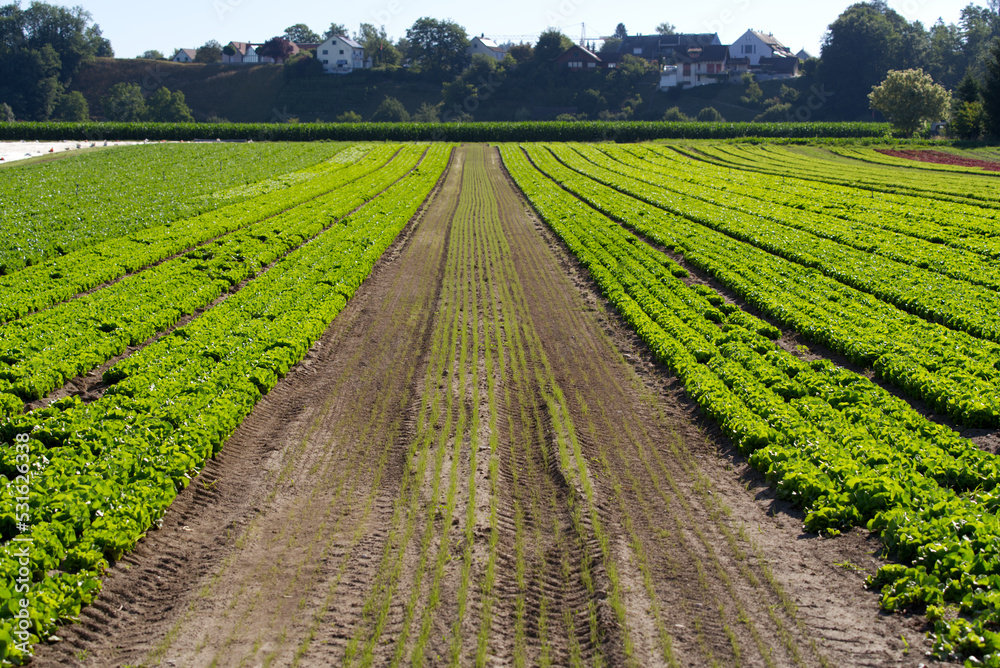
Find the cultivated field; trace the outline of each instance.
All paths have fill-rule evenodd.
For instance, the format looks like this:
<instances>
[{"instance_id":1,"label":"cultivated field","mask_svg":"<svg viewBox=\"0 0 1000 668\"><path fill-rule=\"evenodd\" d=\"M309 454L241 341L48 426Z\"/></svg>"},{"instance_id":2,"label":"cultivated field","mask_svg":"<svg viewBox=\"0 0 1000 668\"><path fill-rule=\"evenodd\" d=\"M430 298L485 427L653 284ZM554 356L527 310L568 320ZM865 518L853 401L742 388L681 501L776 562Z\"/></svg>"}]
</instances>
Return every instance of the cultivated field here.
<instances>
[{"instance_id":1,"label":"cultivated field","mask_svg":"<svg viewBox=\"0 0 1000 668\"><path fill-rule=\"evenodd\" d=\"M995 155L690 142L670 144L176 144L110 149L0 170L0 483L0 657L34 665L706 665L787 666L908 665L965 658L1000 666L1000 289L1000 178Z\"/></svg>"}]
</instances>

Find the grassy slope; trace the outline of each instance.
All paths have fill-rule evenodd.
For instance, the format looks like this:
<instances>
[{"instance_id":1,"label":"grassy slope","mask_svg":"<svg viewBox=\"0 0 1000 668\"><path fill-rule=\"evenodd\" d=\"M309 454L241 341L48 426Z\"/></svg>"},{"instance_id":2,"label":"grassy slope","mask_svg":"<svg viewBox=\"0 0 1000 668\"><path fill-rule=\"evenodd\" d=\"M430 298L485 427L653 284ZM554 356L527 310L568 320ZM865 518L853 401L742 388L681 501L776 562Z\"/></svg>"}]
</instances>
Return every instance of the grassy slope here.
<instances>
[{"instance_id":1,"label":"grassy slope","mask_svg":"<svg viewBox=\"0 0 1000 668\"><path fill-rule=\"evenodd\" d=\"M213 114L235 122L280 121L292 116L304 121L330 121L343 112L355 111L368 121L385 96L397 97L412 114L425 102L434 105L441 101L441 86L429 82L371 73L287 80L280 66L232 66L174 63L136 59L97 59L82 68L71 88L85 94L95 119L104 112L99 101L116 82L136 82L151 94L159 86L182 91L197 120L202 120ZM682 112L693 117L704 107L713 106L729 121L751 121L762 110L741 104L739 99L744 91L742 85L711 85L671 94L657 92L650 83L641 93L644 103L637 113L637 120L658 120L668 107L679 106ZM484 105L477 115L477 120L511 120L522 100L512 106L507 100L497 99ZM803 77L793 81L769 81L761 84L766 99L776 96L782 84L786 83L800 90L801 94L794 107L806 102L811 81Z\"/></svg>"}]
</instances>

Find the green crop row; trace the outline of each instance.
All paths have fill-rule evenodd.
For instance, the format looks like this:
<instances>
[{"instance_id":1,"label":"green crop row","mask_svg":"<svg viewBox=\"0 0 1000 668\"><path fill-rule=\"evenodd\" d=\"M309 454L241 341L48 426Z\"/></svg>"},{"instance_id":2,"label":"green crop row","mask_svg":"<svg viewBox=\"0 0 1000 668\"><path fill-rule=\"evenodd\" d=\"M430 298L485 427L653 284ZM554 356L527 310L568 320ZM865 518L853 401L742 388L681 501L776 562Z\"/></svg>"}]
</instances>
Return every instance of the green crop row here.
<instances>
[{"instance_id":1,"label":"green crop row","mask_svg":"<svg viewBox=\"0 0 1000 668\"><path fill-rule=\"evenodd\" d=\"M0 276L101 241L122 236L208 211L253 195L233 189L284 175L331 158L347 147L343 144L193 145L170 143L144 146L104 148L63 159L25 165L14 163L0 167ZM212 194L226 189L233 196L224 202ZM34 145L26 142L26 151Z\"/></svg>"},{"instance_id":2,"label":"green crop row","mask_svg":"<svg viewBox=\"0 0 1000 668\"><path fill-rule=\"evenodd\" d=\"M954 652L974 656L990 665L1000 665L1000 636L983 625L995 623L1000 597L1000 495L994 494L1000 479L1000 465L995 458L943 426L928 421L904 402L862 377L822 360L805 362L770 341L781 333L728 303L709 288L691 288L678 278L683 269L565 190L559 183L543 175L518 146L505 145L501 152L509 171L540 215L585 266L609 300L662 361L683 381L686 390L776 488L779 495L806 509L806 529L834 534L847 527L864 524L878 532L899 563L882 567L870 584L883 587L882 605L888 610L946 603L960 606L967 618L944 622L938 609L926 608L936 626L939 657Z\"/></svg>"},{"instance_id":3,"label":"green crop row","mask_svg":"<svg viewBox=\"0 0 1000 668\"><path fill-rule=\"evenodd\" d=\"M385 145L372 150L353 163L325 162L289 175L289 185L268 190L250 199L226 205L212 211L107 240L27 268L9 276L0 276L0 324L58 303L75 295L149 266L221 235L279 214L283 211L347 184L380 168L399 150L399 145Z\"/></svg>"},{"instance_id":4,"label":"green crop row","mask_svg":"<svg viewBox=\"0 0 1000 668\"><path fill-rule=\"evenodd\" d=\"M721 139L741 137L847 138L882 137L890 133L889 125L878 123L778 123L610 122L589 121L585 122L488 122L466 123L366 123L346 124L324 123L293 124L231 123L209 124L183 123L0 123L0 140L89 140L93 138L125 140L196 140L311 141L325 140L348 141L452 141L475 142L518 141L617 141L629 142L671 138L702 139Z\"/></svg>"},{"instance_id":5,"label":"green crop row","mask_svg":"<svg viewBox=\"0 0 1000 668\"><path fill-rule=\"evenodd\" d=\"M307 352L367 276L372 267L424 201L446 168L451 146L434 145L416 169L357 212L292 253L216 307L109 370L105 380L115 383L100 400L86 405L74 397L0 424L0 442L13 443L27 434L30 455L19 461L12 446L5 446L0 464L5 481L0 499L0 528L9 539L0 549L0 645L15 662L25 658L10 641L14 636L19 597L28 598L30 645L49 635L58 621L72 619L97 595L102 571L134 546L138 539L158 522L175 496L208 457L216 453L257 402ZM19 570L18 550L29 539L30 592L14 593ZM29 530L18 534L22 513L28 516ZM17 497L26 497L26 512L16 506ZM27 480L17 478L22 462Z\"/></svg>"},{"instance_id":6,"label":"green crop row","mask_svg":"<svg viewBox=\"0 0 1000 668\"><path fill-rule=\"evenodd\" d=\"M398 156L378 171L283 212L232 233L170 261L128 277L94 293L13 322L0 326L0 391L28 400L40 399L70 380L87 372L175 324L181 317L194 313L295 248L360 207L415 167L427 146L413 145L402 148Z\"/></svg>"}]
</instances>

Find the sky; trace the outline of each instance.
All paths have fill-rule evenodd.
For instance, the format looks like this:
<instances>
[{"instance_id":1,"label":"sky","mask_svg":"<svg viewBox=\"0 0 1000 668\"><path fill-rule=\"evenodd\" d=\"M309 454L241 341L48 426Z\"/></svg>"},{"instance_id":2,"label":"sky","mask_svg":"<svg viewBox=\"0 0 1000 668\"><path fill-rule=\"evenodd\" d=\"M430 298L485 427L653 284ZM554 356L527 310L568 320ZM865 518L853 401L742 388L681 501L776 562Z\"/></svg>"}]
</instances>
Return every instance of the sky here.
<instances>
[{"instance_id":1,"label":"sky","mask_svg":"<svg viewBox=\"0 0 1000 668\"><path fill-rule=\"evenodd\" d=\"M547 27L557 27L577 42L584 34L588 41L611 35L620 21L630 34L653 34L659 22L673 23L681 33L718 32L723 44L732 43L749 28L770 33L795 52L802 48L817 57L826 27L853 2L849 0L813 0L807 3L784 0L703 0L696 2L654 3L616 3L603 0L504 0L500 2L470 2L466 0L438 0L432 3L409 0L358 0L351 4L303 0L288 3L272 0L174 0L166 4L116 0L54 0L57 4L80 5L89 10L119 57L130 58L152 48L170 56L176 48L195 48L213 39L224 45L231 41L263 42L295 24L304 23L321 35L334 22L346 25L353 33L362 22L383 25L392 38L402 37L415 20L423 16L454 20L472 36L482 34L500 41L531 41ZM928 28L940 17L947 23L959 22L961 8L970 0L889 0L888 5L910 20L921 20Z\"/></svg>"}]
</instances>

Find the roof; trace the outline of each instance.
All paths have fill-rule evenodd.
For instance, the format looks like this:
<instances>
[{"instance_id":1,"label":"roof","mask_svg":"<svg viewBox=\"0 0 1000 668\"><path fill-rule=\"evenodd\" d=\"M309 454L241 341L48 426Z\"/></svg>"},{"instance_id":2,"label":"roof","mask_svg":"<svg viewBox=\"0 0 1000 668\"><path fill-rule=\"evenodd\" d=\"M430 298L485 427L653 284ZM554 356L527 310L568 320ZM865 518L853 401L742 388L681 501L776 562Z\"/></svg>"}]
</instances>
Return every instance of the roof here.
<instances>
[{"instance_id":1,"label":"roof","mask_svg":"<svg viewBox=\"0 0 1000 668\"><path fill-rule=\"evenodd\" d=\"M178 50L178 54L174 56L175 58L182 53L186 54L191 60L195 59L198 50L191 48L183 48Z\"/></svg>"},{"instance_id":2,"label":"roof","mask_svg":"<svg viewBox=\"0 0 1000 668\"><path fill-rule=\"evenodd\" d=\"M664 56L669 56L681 50L696 46L705 46L721 44L717 33L688 34L682 33L678 33L670 35L647 35L625 36L618 48L619 57L626 54L639 56L651 60Z\"/></svg>"},{"instance_id":3,"label":"roof","mask_svg":"<svg viewBox=\"0 0 1000 668\"><path fill-rule=\"evenodd\" d=\"M767 34L757 31L750 31L766 44L778 50L791 51L784 45L771 34Z\"/></svg>"},{"instance_id":4,"label":"roof","mask_svg":"<svg viewBox=\"0 0 1000 668\"><path fill-rule=\"evenodd\" d=\"M770 72L777 74L796 74L798 71L799 62L797 58L779 57L762 57L759 62L760 66Z\"/></svg>"},{"instance_id":5,"label":"roof","mask_svg":"<svg viewBox=\"0 0 1000 668\"><path fill-rule=\"evenodd\" d=\"M247 42L241 42L231 41L229 44L235 51L241 55L246 55L247 51L253 46Z\"/></svg>"},{"instance_id":6,"label":"roof","mask_svg":"<svg viewBox=\"0 0 1000 668\"><path fill-rule=\"evenodd\" d=\"M730 48L726 45L707 45L702 47L698 46L692 46L685 50L678 50L675 54L675 59L679 62L719 62L727 60Z\"/></svg>"},{"instance_id":7,"label":"roof","mask_svg":"<svg viewBox=\"0 0 1000 668\"><path fill-rule=\"evenodd\" d=\"M813 57L809 52L802 48L796 55L798 59L803 61L808 60Z\"/></svg>"},{"instance_id":8,"label":"roof","mask_svg":"<svg viewBox=\"0 0 1000 668\"><path fill-rule=\"evenodd\" d=\"M480 36L472 39L480 41L485 47L494 51L502 52L504 50L498 45L491 38L487 38Z\"/></svg>"},{"instance_id":9,"label":"roof","mask_svg":"<svg viewBox=\"0 0 1000 668\"><path fill-rule=\"evenodd\" d=\"M595 62L603 62L599 56L585 47L578 45L574 45L568 49L554 59L558 61L568 60L569 55L573 52L576 51L582 52L582 54Z\"/></svg>"}]
</instances>

